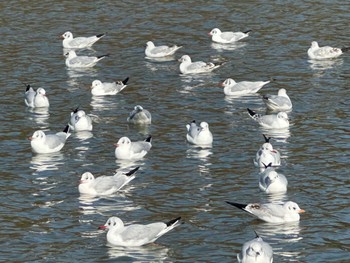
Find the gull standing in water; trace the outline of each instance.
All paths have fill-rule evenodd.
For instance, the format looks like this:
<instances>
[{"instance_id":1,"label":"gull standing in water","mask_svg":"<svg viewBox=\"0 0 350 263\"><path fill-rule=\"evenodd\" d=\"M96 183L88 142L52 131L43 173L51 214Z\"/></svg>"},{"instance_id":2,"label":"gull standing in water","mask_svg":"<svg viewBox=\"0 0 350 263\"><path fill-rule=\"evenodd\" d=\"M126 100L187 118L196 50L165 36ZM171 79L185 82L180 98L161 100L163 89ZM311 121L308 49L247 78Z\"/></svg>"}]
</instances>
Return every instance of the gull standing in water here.
<instances>
[{"instance_id":1,"label":"gull standing in water","mask_svg":"<svg viewBox=\"0 0 350 263\"><path fill-rule=\"evenodd\" d=\"M244 32L221 32L221 30L217 28L214 28L207 34L212 37L212 41L215 42L223 44L227 44L234 43L249 36L249 32L252 30L248 30Z\"/></svg>"},{"instance_id":2,"label":"gull standing in water","mask_svg":"<svg viewBox=\"0 0 350 263\"><path fill-rule=\"evenodd\" d=\"M73 34L69 31L67 31L61 36L63 39L62 44L64 48L71 49L81 49L91 47L92 45L106 35L104 33L88 37L79 37L73 38Z\"/></svg>"},{"instance_id":3,"label":"gull standing in water","mask_svg":"<svg viewBox=\"0 0 350 263\"><path fill-rule=\"evenodd\" d=\"M139 224L133 224L125 226L123 222L120 218L116 217L110 217L104 225L99 227L99 229L108 230L107 235L107 241L111 246L133 247L142 246L151 243L155 241L160 237L176 227L180 225L180 221L181 217L176 218L165 223L161 222L158 222L145 225Z\"/></svg>"},{"instance_id":4,"label":"gull standing in water","mask_svg":"<svg viewBox=\"0 0 350 263\"><path fill-rule=\"evenodd\" d=\"M288 116L286 112L278 112L277 114L263 115L258 114L252 110L248 108L247 108L249 115L264 128L271 129L284 129L289 127L289 121Z\"/></svg>"},{"instance_id":5,"label":"gull standing in water","mask_svg":"<svg viewBox=\"0 0 350 263\"><path fill-rule=\"evenodd\" d=\"M102 176L95 178L94 175L89 172L83 173L81 177L80 182L78 189L81 195L82 194L90 195L94 196L109 195L113 194L118 191L132 180L135 178L135 172L140 168L136 166L136 168L129 171L130 172L118 171L114 176Z\"/></svg>"},{"instance_id":6,"label":"gull standing in water","mask_svg":"<svg viewBox=\"0 0 350 263\"><path fill-rule=\"evenodd\" d=\"M260 237L257 235L255 238L243 244L242 250L241 251L237 256L238 262L243 263L272 263L273 261L273 250L271 246Z\"/></svg>"},{"instance_id":7,"label":"gull standing in water","mask_svg":"<svg viewBox=\"0 0 350 263\"><path fill-rule=\"evenodd\" d=\"M102 82L99 80L95 80L92 82L91 91L92 95L95 96L114 95L122 91L127 85L127 83L129 79L129 77L128 77L122 81L110 82L112 83L106 82Z\"/></svg>"},{"instance_id":8,"label":"gull standing in water","mask_svg":"<svg viewBox=\"0 0 350 263\"><path fill-rule=\"evenodd\" d=\"M152 137L150 136L143 141L139 141L133 142L127 137L123 137L119 139L119 140L115 146L116 146L115 151L115 156L117 159L124 160L138 160L143 158L148 152L151 148L152 146L151 141Z\"/></svg>"},{"instance_id":9,"label":"gull standing in water","mask_svg":"<svg viewBox=\"0 0 350 263\"><path fill-rule=\"evenodd\" d=\"M249 213L263 221L270 223L280 223L295 222L300 220L300 213L304 213L305 211L299 207L297 203L290 201L288 201L280 204L272 203L263 204L257 203L243 204L231 202L226 202L229 204Z\"/></svg>"},{"instance_id":10,"label":"gull standing in water","mask_svg":"<svg viewBox=\"0 0 350 263\"><path fill-rule=\"evenodd\" d=\"M268 109L272 111L278 111L278 112L282 111L286 111L287 112L292 110L292 104L291 100L287 94L286 90L283 88L279 89L279 90L277 95L264 95L263 97L263 101Z\"/></svg>"},{"instance_id":11,"label":"gull standing in water","mask_svg":"<svg viewBox=\"0 0 350 263\"><path fill-rule=\"evenodd\" d=\"M150 112L142 107L141 105L136 105L134 108L134 110L130 112L129 116L127 119L128 122L131 122L135 124L151 124L152 117L151 116Z\"/></svg>"},{"instance_id":12,"label":"gull standing in water","mask_svg":"<svg viewBox=\"0 0 350 263\"><path fill-rule=\"evenodd\" d=\"M350 48L348 47L342 48L338 48L327 46L319 47L318 43L316 41L312 41L311 43L311 47L308 49L307 53L310 59L315 60L331 59L334 58L338 57L344 53L345 52L350 50Z\"/></svg>"},{"instance_id":13,"label":"gull standing in water","mask_svg":"<svg viewBox=\"0 0 350 263\"><path fill-rule=\"evenodd\" d=\"M67 125L64 130L55 134L50 134L46 135L44 131L40 130L35 131L32 136L28 138L31 142L31 147L33 152L36 153L52 153L60 151L63 147L65 145L66 141L71 134L69 132L69 126Z\"/></svg>"},{"instance_id":14,"label":"gull standing in water","mask_svg":"<svg viewBox=\"0 0 350 263\"><path fill-rule=\"evenodd\" d=\"M189 143L194 144L200 146L211 146L213 142L213 136L210 130L209 129L209 124L206 122L201 122L199 126L197 126L195 121L194 119L191 123L186 125L187 131L186 138Z\"/></svg>"},{"instance_id":15,"label":"gull standing in water","mask_svg":"<svg viewBox=\"0 0 350 263\"><path fill-rule=\"evenodd\" d=\"M182 74L189 74L204 73L208 73L221 66L223 63L204 62L202 61L192 62L191 58L187 55L183 55L179 60L181 63L179 67Z\"/></svg>"},{"instance_id":16,"label":"gull standing in water","mask_svg":"<svg viewBox=\"0 0 350 263\"><path fill-rule=\"evenodd\" d=\"M147 58L159 58L173 55L178 49L182 48L182 46L177 46L175 45L170 47L165 45L157 46L156 47L152 41L148 41L146 45L145 54Z\"/></svg>"},{"instance_id":17,"label":"gull standing in water","mask_svg":"<svg viewBox=\"0 0 350 263\"><path fill-rule=\"evenodd\" d=\"M270 80L268 81L247 81L237 82L230 78L228 78L220 85L224 87L224 94L228 96L239 96L249 94L253 94L259 91L262 87L271 82Z\"/></svg>"},{"instance_id":18,"label":"gull standing in water","mask_svg":"<svg viewBox=\"0 0 350 263\"><path fill-rule=\"evenodd\" d=\"M107 56L108 56L108 54L96 57L94 56L77 56L76 52L72 50L71 50L67 53L66 54L66 58L65 63L67 67L72 68L90 68L96 65L97 63L98 62Z\"/></svg>"},{"instance_id":19,"label":"gull standing in water","mask_svg":"<svg viewBox=\"0 0 350 263\"><path fill-rule=\"evenodd\" d=\"M28 107L35 108L44 108L44 107L48 108L49 106L49 101L46 95L46 92L44 88L39 88L35 91L29 84L27 86L26 84L25 99L25 103Z\"/></svg>"}]
</instances>

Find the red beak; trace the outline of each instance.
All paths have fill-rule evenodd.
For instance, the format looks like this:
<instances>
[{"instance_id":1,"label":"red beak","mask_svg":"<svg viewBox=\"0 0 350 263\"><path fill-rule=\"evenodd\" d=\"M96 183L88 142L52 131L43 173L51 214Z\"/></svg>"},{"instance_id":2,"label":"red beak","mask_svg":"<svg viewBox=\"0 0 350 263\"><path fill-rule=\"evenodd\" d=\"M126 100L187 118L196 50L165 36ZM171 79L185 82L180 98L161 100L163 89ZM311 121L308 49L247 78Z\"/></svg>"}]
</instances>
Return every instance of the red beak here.
<instances>
[{"instance_id":1,"label":"red beak","mask_svg":"<svg viewBox=\"0 0 350 263\"><path fill-rule=\"evenodd\" d=\"M29 138L28 136L28 140L32 140L33 139L31 135Z\"/></svg>"},{"instance_id":2,"label":"red beak","mask_svg":"<svg viewBox=\"0 0 350 263\"><path fill-rule=\"evenodd\" d=\"M117 143L113 145L116 147L120 147L119 146Z\"/></svg>"},{"instance_id":3,"label":"red beak","mask_svg":"<svg viewBox=\"0 0 350 263\"><path fill-rule=\"evenodd\" d=\"M97 228L103 230L107 229L107 227L103 225L102 225Z\"/></svg>"}]
</instances>

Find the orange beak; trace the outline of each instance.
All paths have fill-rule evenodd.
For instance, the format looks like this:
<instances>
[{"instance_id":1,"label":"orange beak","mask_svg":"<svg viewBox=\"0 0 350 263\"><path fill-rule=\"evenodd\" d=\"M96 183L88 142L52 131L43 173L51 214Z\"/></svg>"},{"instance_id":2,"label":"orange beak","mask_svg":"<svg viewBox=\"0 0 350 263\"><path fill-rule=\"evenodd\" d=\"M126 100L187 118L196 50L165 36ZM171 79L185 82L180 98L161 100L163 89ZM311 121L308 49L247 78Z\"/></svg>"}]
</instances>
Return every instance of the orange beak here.
<instances>
[{"instance_id":1,"label":"orange beak","mask_svg":"<svg viewBox=\"0 0 350 263\"><path fill-rule=\"evenodd\" d=\"M28 140L32 140L33 139L31 135L29 138L28 136Z\"/></svg>"},{"instance_id":2,"label":"orange beak","mask_svg":"<svg viewBox=\"0 0 350 263\"><path fill-rule=\"evenodd\" d=\"M302 209L301 209L297 212L300 213L305 213L306 211Z\"/></svg>"}]
</instances>

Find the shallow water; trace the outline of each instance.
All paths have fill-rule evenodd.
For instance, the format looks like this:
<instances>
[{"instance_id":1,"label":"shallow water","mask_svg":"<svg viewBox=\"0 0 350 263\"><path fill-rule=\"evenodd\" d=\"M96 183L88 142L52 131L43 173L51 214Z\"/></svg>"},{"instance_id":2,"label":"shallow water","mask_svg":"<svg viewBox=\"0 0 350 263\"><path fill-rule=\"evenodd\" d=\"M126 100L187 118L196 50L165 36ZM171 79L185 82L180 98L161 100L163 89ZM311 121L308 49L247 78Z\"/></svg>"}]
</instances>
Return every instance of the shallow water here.
<instances>
[{"instance_id":1,"label":"shallow water","mask_svg":"<svg viewBox=\"0 0 350 263\"><path fill-rule=\"evenodd\" d=\"M324 45L343 46L349 44L349 3L330 1L217 1L204 1L101 1L97 3L82 1L29 1L8 1L1 4L1 34L2 38L1 75L1 178L0 183L1 261L31 262L74 261L96 262L105 261L132 262L233 262L243 243L253 238L255 230L274 248L274 262L346 262L349 258L349 225L350 221L348 164L349 154L349 55L345 54L338 59L315 63L308 61L306 53L313 39ZM246 107L265 113L265 107L261 99L261 94L274 93L281 87L286 88L295 108L290 115L291 125L287 133L274 135L273 145L281 152L283 158L280 170L289 180L288 192L282 196L268 196L258 190L258 169L254 167L252 160L263 141L262 130L247 116ZM132 163L141 167L134 180L120 193L104 198L80 198L77 188L79 177L85 170L97 175L112 175L116 169L132 165L114 159L114 145L122 135L138 141L149 135L153 135L153 147L145 159ZM106 244L105 233L96 229L112 215L120 216L125 222L147 223L157 221L167 221L180 215L185 223L159 239L156 244L134 249L109 248ZM31 152L28 136L38 129L55 132L63 129L69 119L70 110L78 106L94 116L94 131L72 135L61 152L47 155L36 155ZM226 204L226 200L241 202L296 201L306 212L297 224L273 225L264 223ZM80 54L111 54L91 70L69 70L65 67L60 35L70 29L77 37L107 32L107 36L94 45L93 49L83 50ZM225 97L218 84L229 77L238 81L276 79L255 95L237 98ZM186 144L185 125L194 119L208 122L215 139L212 149L202 149ZM225 65L213 73L195 76L180 76L176 59L187 53L195 60L226 61ZM104 81L121 80L130 76L128 88L115 96L92 99L89 88L94 78ZM26 109L23 99L24 83L45 88L51 103L49 111ZM157 44L175 44L183 46L171 61L155 62L144 58L145 43L151 39ZM225 46L212 43L206 34L215 26L225 30L252 30L250 37L235 45ZM126 117L137 103L152 112L153 123L147 128L127 124Z\"/></svg>"}]
</instances>

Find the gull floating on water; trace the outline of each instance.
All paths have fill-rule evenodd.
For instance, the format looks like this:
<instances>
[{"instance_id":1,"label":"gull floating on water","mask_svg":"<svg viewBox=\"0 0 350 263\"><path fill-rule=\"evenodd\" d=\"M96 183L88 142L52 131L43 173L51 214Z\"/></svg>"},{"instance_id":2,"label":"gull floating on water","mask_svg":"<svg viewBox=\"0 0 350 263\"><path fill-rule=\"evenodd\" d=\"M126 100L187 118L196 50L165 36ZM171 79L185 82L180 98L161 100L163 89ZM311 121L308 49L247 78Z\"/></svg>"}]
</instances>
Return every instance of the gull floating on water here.
<instances>
[{"instance_id":1,"label":"gull floating on water","mask_svg":"<svg viewBox=\"0 0 350 263\"><path fill-rule=\"evenodd\" d=\"M151 148L152 146L151 141L152 137L150 136L143 141L139 141L133 142L127 137L121 137L115 146L116 146L115 152L115 156L117 159L124 160L138 160L143 158L148 152Z\"/></svg>"},{"instance_id":2,"label":"gull floating on water","mask_svg":"<svg viewBox=\"0 0 350 263\"><path fill-rule=\"evenodd\" d=\"M204 62L202 61L192 62L191 58L187 55L183 55L179 60L181 63L179 67L182 74L189 74L204 73L208 73L221 66L223 63Z\"/></svg>"},{"instance_id":3,"label":"gull floating on water","mask_svg":"<svg viewBox=\"0 0 350 263\"><path fill-rule=\"evenodd\" d=\"M258 167L263 168L270 163L271 163L272 166L278 166L281 164L280 155L279 151L273 148L272 144L270 142L271 137L265 137L267 136L263 135L265 139L265 143L261 146L257 152L254 160L253 161L255 166Z\"/></svg>"},{"instance_id":4,"label":"gull floating on water","mask_svg":"<svg viewBox=\"0 0 350 263\"><path fill-rule=\"evenodd\" d=\"M46 95L46 92L44 88L39 88L35 91L29 84L27 86L26 84L25 99L25 103L28 107L35 108L48 108L49 106L49 101Z\"/></svg>"},{"instance_id":5,"label":"gull floating on water","mask_svg":"<svg viewBox=\"0 0 350 263\"><path fill-rule=\"evenodd\" d=\"M308 49L307 53L310 59L317 60L330 59L338 57L344 53L345 52L350 50L350 48L348 47L342 48L338 48L327 46L319 47L318 43L316 41L312 41L311 43L311 47Z\"/></svg>"},{"instance_id":6,"label":"gull floating on water","mask_svg":"<svg viewBox=\"0 0 350 263\"><path fill-rule=\"evenodd\" d=\"M127 85L127 83L129 79L129 76L122 81L110 82L112 83L106 82L102 82L99 80L95 80L92 82L91 91L92 95L95 96L114 95L118 93L124 89Z\"/></svg>"},{"instance_id":7,"label":"gull floating on water","mask_svg":"<svg viewBox=\"0 0 350 263\"><path fill-rule=\"evenodd\" d=\"M146 45L145 53L146 57L151 58L159 58L173 55L178 49L182 48L182 46L177 46L175 45L170 47L165 45L157 46L156 47L152 41L148 41Z\"/></svg>"},{"instance_id":8,"label":"gull floating on water","mask_svg":"<svg viewBox=\"0 0 350 263\"><path fill-rule=\"evenodd\" d=\"M28 138L31 142L31 147L33 152L36 153L52 153L57 152L61 150L65 144L67 139L71 134L69 132L69 126L67 125L64 130L55 134L50 134L46 135L44 131L40 130L35 131L32 136Z\"/></svg>"},{"instance_id":9,"label":"gull floating on water","mask_svg":"<svg viewBox=\"0 0 350 263\"><path fill-rule=\"evenodd\" d=\"M85 113L85 111L79 109L79 107L78 107L72 111L71 114L69 125L72 131L92 131L93 128L92 121L91 117Z\"/></svg>"},{"instance_id":10,"label":"gull floating on water","mask_svg":"<svg viewBox=\"0 0 350 263\"><path fill-rule=\"evenodd\" d=\"M66 66L72 68L89 68L95 66L97 63L98 62L107 56L108 56L108 54L96 57L94 56L77 56L76 52L72 50L71 50L65 55L67 56L65 62Z\"/></svg>"},{"instance_id":11,"label":"gull floating on water","mask_svg":"<svg viewBox=\"0 0 350 263\"><path fill-rule=\"evenodd\" d=\"M268 109L272 111L287 111L287 112L292 110L292 103L285 89L283 88L279 89L279 90L277 95L270 95L268 94L263 96L263 101Z\"/></svg>"},{"instance_id":12,"label":"gull floating on water","mask_svg":"<svg viewBox=\"0 0 350 263\"><path fill-rule=\"evenodd\" d=\"M243 244L241 252L237 254L237 256L238 262L243 263L272 263L273 261L273 250L271 246L260 237L258 235L253 239L249 241L248 241Z\"/></svg>"},{"instance_id":13,"label":"gull floating on water","mask_svg":"<svg viewBox=\"0 0 350 263\"><path fill-rule=\"evenodd\" d=\"M131 122L135 124L151 124L151 120L152 120L150 112L142 107L141 105L137 105L133 108L135 109L131 111L128 118L127 119L128 122Z\"/></svg>"},{"instance_id":14,"label":"gull floating on water","mask_svg":"<svg viewBox=\"0 0 350 263\"><path fill-rule=\"evenodd\" d=\"M92 45L106 35L104 33L88 37L79 37L73 38L73 34L69 31L67 31L61 36L63 39L62 44L64 48L71 49L79 49L91 47Z\"/></svg>"},{"instance_id":15,"label":"gull floating on water","mask_svg":"<svg viewBox=\"0 0 350 263\"><path fill-rule=\"evenodd\" d=\"M286 112L278 112L277 114L263 115L258 114L252 110L248 108L247 108L249 115L257 122L263 127L269 129L284 129L289 127L289 121L288 116Z\"/></svg>"},{"instance_id":16,"label":"gull floating on water","mask_svg":"<svg viewBox=\"0 0 350 263\"><path fill-rule=\"evenodd\" d=\"M259 188L263 191L269 194L279 193L283 193L287 192L287 188L288 182L286 178L283 174L279 173L276 172L274 168L271 167L271 163L269 163L265 168L264 172L261 173L259 177Z\"/></svg>"},{"instance_id":17,"label":"gull floating on water","mask_svg":"<svg viewBox=\"0 0 350 263\"><path fill-rule=\"evenodd\" d=\"M237 82L230 78L228 78L220 85L224 87L224 94L228 96L239 96L248 94L252 94L257 92L265 85L271 82L270 80L268 81L247 81Z\"/></svg>"},{"instance_id":18,"label":"gull floating on water","mask_svg":"<svg viewBox=\"0 0 350 263\"><path fill-rule=\"evenodd\" d=\"M199 126L198 127L196 123L194 119L191 123L186 125L187 131L186 138L189 143L194 144L200 146L211 146L213 142L213 136L210 130L209 129L209 124L206 122L201 122Z\"/></svg>"},{"instance_id":19,"label":"gull floating on water","mask_svg":"<svg viewBox=\"0 0 350 263\"><path fill-rule=\"evenodd\" d=\"M81 194L91 195L93 196L110 195L118 191L132 180L135 178L135 172L140 168L136 166L136 168L129 171L130 172L118 171L114 176L102 176L95 178L93 174L89 172L83 173L81 177L80 182L78 189Z\"/></svg>"},{"instance_id":20,"label":"gull floating on water","mask_svg":"<svg viewBox=\"0 0 350 263\"><path fill-rule=\"evenodd\" d=\"M227 202L227 203L245 211L266 222L271 223L280 223L295 222L300 220L300 213L306 212L299 207L297 203L290 201L288 201L280 204L272 203L261 204L257 203L243 204L231 202Z\"/></svg>"},{"instance_id":21,"label":"gull floating on water","mask_svg":"<svg viewBox=\"0 0 350 263\"><path fill-rule=\"evenodd\" d=\"M221 30L217 28L213 28L208 34L209 35L212 37L212 41L215 42L223 44L227 44L234 43L249 36L249 32L252 30L248 30L244 32L221 32Z\"/></svg>"},{"instance_id":22,"label":"gull floating on water","mask_svg":"<svg viewBox=\"0 0 350 263\"><path fill-rule=\"evenodd\" d=\"M120 218L116 217L110 217L104 225L99 227L99 229L108 230L107 235L107 241L110 245L115 246L131 247L142 246L151 243L155 241L160 237L176 227L176 226L180 225L181 216L166 223L158 222L145 225L139 224L133 224L125 226L123 222Z\"/></svg>"}]
</instances>

